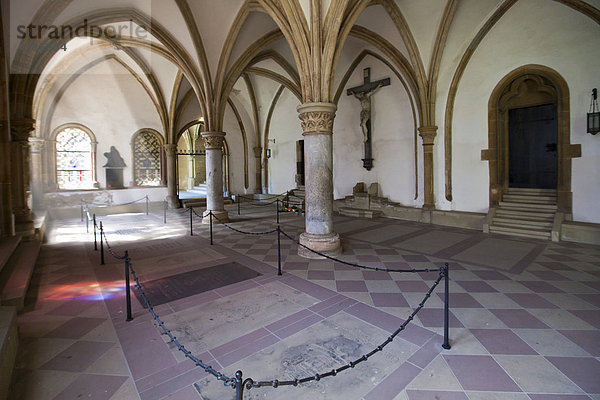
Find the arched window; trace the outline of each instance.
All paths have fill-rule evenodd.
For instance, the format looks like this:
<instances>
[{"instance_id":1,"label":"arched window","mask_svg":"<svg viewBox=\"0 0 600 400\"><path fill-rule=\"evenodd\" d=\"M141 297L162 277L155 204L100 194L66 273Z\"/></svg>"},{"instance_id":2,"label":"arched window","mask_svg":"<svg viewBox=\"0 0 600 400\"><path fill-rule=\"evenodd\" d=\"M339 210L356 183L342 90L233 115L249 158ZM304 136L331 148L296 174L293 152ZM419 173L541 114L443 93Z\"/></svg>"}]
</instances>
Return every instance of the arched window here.
<instances>
[{"instance_id":1,"label":"arched window","mask_svg":"<svg viewBox=\"0 0 600 400\"><path fill-rule=\"evenodd\" d=\"M162 181L161 168L161 151L162 145L160 135L151 131L144 130L135 135L132 144L133 148L134 166L134 178L136 186L160 186Z\"/></svg>"},{"instance_id":2,"label":"arched window","mask_svg":"<svg viewBox=\"0 0 600 400\"><path fill-rule=\"evenodd\" d=\"M81 129L76 127L68 127L61 130L56 137L56 158L57 180L58 188L62 190L94 189L93 156L92 139L88 133Z\"/></svg>"}]
</instances>

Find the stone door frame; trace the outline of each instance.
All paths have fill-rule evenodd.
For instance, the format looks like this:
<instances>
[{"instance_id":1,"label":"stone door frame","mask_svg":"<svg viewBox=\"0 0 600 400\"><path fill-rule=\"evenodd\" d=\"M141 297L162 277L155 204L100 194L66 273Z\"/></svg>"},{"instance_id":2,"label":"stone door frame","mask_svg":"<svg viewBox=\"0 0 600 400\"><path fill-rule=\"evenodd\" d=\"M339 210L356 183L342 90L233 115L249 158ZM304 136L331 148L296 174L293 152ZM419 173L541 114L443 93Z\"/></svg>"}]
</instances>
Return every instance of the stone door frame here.
<instances>
[{"instance_id":1,"label":"stone door frame","mask_svg":"<svg viewBox=\"0 0 600 400\"><path fill-rule=\"evenodd\" d=\"M570 140L570 110L569 91L566 81L555 71L547 67L539 65L525 65L514 70L505 76L497 85L491 95L488 105L488 149L482 150L482 160L489 160L489 191L490 207L498 205L509 186L508 169L508 110L513 109L548 104L556 105L557 127L557 202L559 211L568 214L572 214L571 167L571 158L581 157L581 145L571 145Z\"/></svg>"}]
</instances>

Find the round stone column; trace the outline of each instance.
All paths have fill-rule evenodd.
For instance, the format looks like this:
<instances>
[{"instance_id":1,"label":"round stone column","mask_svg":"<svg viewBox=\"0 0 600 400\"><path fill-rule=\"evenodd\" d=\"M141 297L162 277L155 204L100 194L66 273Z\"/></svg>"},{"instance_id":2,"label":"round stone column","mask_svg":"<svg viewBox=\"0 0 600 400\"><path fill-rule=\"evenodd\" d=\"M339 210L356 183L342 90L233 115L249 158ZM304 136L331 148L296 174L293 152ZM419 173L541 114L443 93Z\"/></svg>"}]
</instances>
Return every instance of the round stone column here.
<instances>
[{"instance_id":1,"label":"round stone column","mask_svg":"<svg viewBox=\"0 0 600 400\"><path fill-rule=\"evenodd\" d=\"M30 155L29 138L31 133L35 128L35 120L23 118L11 120L11 134L12 166L11 170L12 176L12 189L13 211L15 218L15 227L16 233L28 237L34 235L34 227L33 218L30 206Z\"/></svg>"},{"instance_id":2,"label":"round stone column","mask_svg":"<svg viewBox=\"0 0 600 400\"><path fill-rule=\"evenodd\" d=\"M177 154L177 144L165 144L164 147L167 159L167 188L168 190L167 201L170 208L179 208L179 203L177 193L177 170L176 172L177 164L176 160Z\"/></svg>"},{"instance_id":3,"label":"round stone column","mask_svg":"<svg viewBox=\"0 0 600 400\"><path fill-rule=\"evenodd\" d=\"M213 218L213 223L228 222L228 213L224 210L223 187L223 147L225 132L202 132L201 134L204 141L204 145L206 153L206 172L207 194L207 208L203 215L203 223L207 224L210 223L210 212L220 220Z\"/></svg>"},{"instance_id":4,"label":"round stone column","mask_svg":"<svg viewBox=\"0 0 600 400\"><path fill-rule=\"evenodd\" d=\"M305 191L306 195L305 204L305 232L300 235L300 243L308 248L330 256L340 255L342 251L339 235L333 231L333 148L332 144L333 124L337 107L331 103L308 103L300 105L297 109L302 125L304 140L305 166ZM300 246L297 251L299 255L306 258L324 258Z\"/></svg>"},{"instance_id":5,"label":"round stone column","mask_svg":"<svg viewBox=\"0 0 600 400\"><path fill-rule=\"evenodd\" d=\"M31 137L29 141L31 149L31 171L32 175L31 178L33 205L33 209L37 210L44 208L44 190L43 167L43 154L46 142L43 138L37 137Z\"/></svg>"},{"instance_id":6,"label":"round stone column","mask_svg":"<svg viewBox=\"0 0 600 400\"><path fill-rule=\"evenodd\" d=\"M424 199L423 210L431 211L435 209L434 190L433 155L434 141L437 134L438 126L426 126L418 128L423 141L424 165Z\"/></svg>"}]
</instances>

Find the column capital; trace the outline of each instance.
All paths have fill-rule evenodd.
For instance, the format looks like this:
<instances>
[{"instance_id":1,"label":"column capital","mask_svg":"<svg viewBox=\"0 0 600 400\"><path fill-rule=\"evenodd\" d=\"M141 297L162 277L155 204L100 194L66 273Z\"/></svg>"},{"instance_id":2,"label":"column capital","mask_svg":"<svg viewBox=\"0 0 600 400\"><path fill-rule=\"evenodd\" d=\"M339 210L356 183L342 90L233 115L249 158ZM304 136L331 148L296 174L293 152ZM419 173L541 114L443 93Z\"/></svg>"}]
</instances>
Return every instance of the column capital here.
<instances>
[{"instance_id":1,"label":"column capital","mask_svg":"<svg viewBox=\"0 0 600 400\"><path fill-rule=\"evenodd\" d=\"M314 102L316 103L306 103L299 106L297 108L303 131L303 136L324 134L329 135L333 134L333 125L337 106L333 103Z\"/></svg>"},{"instance_id":2,"label":"column capital","mask_svg":"<svg viewBox=\"0 0 600 400\"><path fill-rule=\"evenodd\" d=\"M432 145L434 144L434 140L437 134L438 127L436 126L422 126L424 127L419 127L418 129L423 140L423 145Z\"/></svg>"},{"instance_id":3,"label":"column capital","mask_svg":"<svg viewBox=\"0 0 600 400\"><path fill-rule=\"evenodd\" d=\"M30 137L29 140L30 146L32 153L37 154L42 152L43 151L46 144L46 140L42 138L38 137Z\"/></svg>"},{"instance_id":4,"label":"column capital","mask_svg":"<svg viewBox=\"0 0 600 400\"><path fill-rule=\"evenodd\" d=\"M177 149L177 145L175 144L166 144L163 146L167 155L175 155Z\"/></svg>"},{"instance_id":5,"label":"column capital","mask_svg":"<svg viewBox=\"0 0 600 400\"><path fill-rule=\"evenodd\" d=\"M225 134L224 132L212 131L208 131L206 132L201 132L201 135L204 141L204 146L206 150L221 150L223 146Z\"/></svg>"},{"instance_id":6,"label":"column capital","mask_svg":"<svg viewBox=\"0 0 600 400\"><path fill-rule=\"evenodd\" d=\"M11 125L11 139L16 142L27 142L29 138L31 133L35 130L35 120L28 118L18 118L14 119L11 119L10 123Z\"/></svg>"}]
</instances>

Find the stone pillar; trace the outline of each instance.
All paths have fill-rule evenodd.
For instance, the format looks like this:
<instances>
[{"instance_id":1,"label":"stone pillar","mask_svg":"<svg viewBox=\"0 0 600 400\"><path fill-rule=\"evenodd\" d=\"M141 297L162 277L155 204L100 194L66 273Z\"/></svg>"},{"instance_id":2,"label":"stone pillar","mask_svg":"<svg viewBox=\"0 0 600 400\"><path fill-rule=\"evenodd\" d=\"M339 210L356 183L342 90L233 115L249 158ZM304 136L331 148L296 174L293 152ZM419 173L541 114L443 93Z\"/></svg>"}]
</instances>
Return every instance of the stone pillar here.
<instances>
[{"instance_id":1,"label":"stone pillar","mask_svg":"<svg viewBox=\"0 0 600 400\"><path fill-rule=\"evenodd\" d=\"M211 222L209 216L210 210L221 222L228 222L228 213L224 210L223 187L223 147L225 132L202 132L201 134L204 140L204 144L206 155L206 171L207 193L207 209L204 213L203 223L207 224ZM218 223L220 222L213 217L213 223Z\"/></svg>"},{"instance_id":2,"label":"stone pillar","mask_svg":"<svg viewBox=\"0 0 600 400\"><path fill-rule=\"evenodd\" d=\"M424 201L423 210L431 211L435 209L434 188L433 152L434 142L437 133L438 126L426 126L418 128L423 141L424 165Z\"/></svg>"},{"instance_id":3,"label":"stone pillar","mask_svg":"<svg viewBox=\"0 0 600 400\"><path fill-rule=\"evenodd\" d=\"M27 118L11 120L11 143L12 163L11 167L12 179L12 200L13 211L15 218L15 232L24 236L32 236L34 233L34 227L33 218L29 202L30 192L30 156L29 137L31 133L35 128L35 121Z\"/></svg>"},{"instance_id":4,"label":"stone pillar","mask_svg":"<svg viewBox=\"0 0 600 400\"><path fill-rule=\"evenodd\" d=\"M196 184L195 181L195 164L194 157L196 156L188 156L188 190L192 190ZM194 152L193 149L192 152Z\"/></svg>"},{"instance_id":5,"label":"stone pillar","mask_svg":"<svg viewBox=\"0 0 600 400\"><path fill-rule=\"evenodd\" d=\"M177 144L165 144L164 147L167 159L167 171L168 175L167 180L167 188L168 190L167 201L170 208L179 208L179 203L177 193L177 170L176 172L177 165L176 161L177 153Z\"/></svg>"},{"instance_id":6,"label":"stone pillar","mask_svg":"<svg viewBox=\"0 0 600 400\"><path fill-rule=\"evenodd\" d=\"M44 179L43 156L46 142L43 138L37 137L32 137L28 140L31 147L31 172L32 174L31 179L32 189L33 209L38 210L44 208Z\"/></svg>"},{"instance_id":7,"label":"stone pillar","mask_svg":"<svg viewBox=\"0 0 600 400\"><path fill-rule=\"evenodd\" d=\"M256 169L255 167L255 179L256 187L254 193L258 194L263 192L262 175L262 147L256 147L252 150L254 150Z\"/></svg>"},{"instance_id":8,"label":"stone pillar","mask_svg":"<svg viewBox=\"0 0 600 400\"><path fill-rule=\"evenodd\" d=\"M10 142L2 140L0 140L0 220L1 224L0 231L0 237L13 236L15 233L14 219L12 207L11 172L11 155ZM8 121L4 120L1 124L0 129L4 130L8 130Z\"/></svg>"},{"instance_id":9,"label":"stone pillar","mask_svg":"<svg viewBox=\"0 0 600 400\"><path fill-rule=\"evenodd\" d=\"M305 218L306 231L300 235L300 243L305 246L316 251L332 256L340 255L342 251L339 235L333 231L333 148L332 144L333 124L337 107L331 103L307 103L300 105L297 109L302 125L304 141L306 181ZM323 258L299 246L298 255L307 258Z\"/></svg>"}]
</instances>

